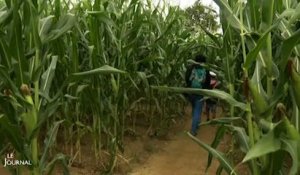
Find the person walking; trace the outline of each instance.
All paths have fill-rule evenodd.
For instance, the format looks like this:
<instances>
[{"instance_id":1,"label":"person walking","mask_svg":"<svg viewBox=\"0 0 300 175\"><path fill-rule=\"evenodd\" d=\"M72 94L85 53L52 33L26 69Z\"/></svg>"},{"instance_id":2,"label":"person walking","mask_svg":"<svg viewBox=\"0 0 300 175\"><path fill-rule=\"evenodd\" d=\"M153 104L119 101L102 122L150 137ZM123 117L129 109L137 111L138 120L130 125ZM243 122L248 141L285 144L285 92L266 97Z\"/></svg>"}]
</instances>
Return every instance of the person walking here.
<instances>
[{"instance_id":1,"label":"person walking","mask_svg":"<svg viewBox=\"0 0 300 175\"><path fill-rule=\"evenodd\" d=\"M185 76L187 87L200 89L204 88L204 85L206 81L206 76L208 72L203 66L202 64L206 62L206 57L203 55L198 55L194 58L196 63L188 67ZM201 116L203 104L203 99L202 101L203 96L194 94L190 94L189 96L188 94L188 99L191 103L192 107L192 119L191 134L195 136L197 135L197 130L199 129L199 125L201 120Z\"/></svg>"},{"instance_id":2,"label":"person walking","mask_svg":"<svg viewBox=\"0 0 300 175\"><path fill-rule=\"evenodd\" d=\"M207 121L211 120L210 119L210 114L212 114L212 118L215 119L216 117L216 106L217 102L216 99L214 99L210 98L206 100L206 104L205 106L207 118ZM218 84L217 78L215 73L211 71L209 71L209 75L210 79L208 86L207 90L208 89L212 89L211 90L216 88Z\"/></svg>"}]
</instances>

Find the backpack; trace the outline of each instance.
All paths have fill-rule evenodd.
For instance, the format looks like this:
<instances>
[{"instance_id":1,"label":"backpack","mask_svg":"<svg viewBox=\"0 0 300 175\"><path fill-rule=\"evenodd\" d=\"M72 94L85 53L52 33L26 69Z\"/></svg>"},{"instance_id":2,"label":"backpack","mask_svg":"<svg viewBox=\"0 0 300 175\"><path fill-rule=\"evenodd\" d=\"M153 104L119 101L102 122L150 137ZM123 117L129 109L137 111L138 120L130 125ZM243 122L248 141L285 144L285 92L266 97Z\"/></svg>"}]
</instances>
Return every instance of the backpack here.
<instances>
[{"instance_id":1,"label":"backpack","mask_svg":"<svg viewBox=\"0 0 300 175\"><path fill-rule=\"evenodd\" d=\"M191 87L194 88L200 88L200 89L204 88L206 76L206 70L203 68L198 66L193 69L189 80L191 81Z\"/></svg>"},{"instance_id":2,"label":"backpack","mask_svg":"<svg viewBox=\"0 0 300 175\"><path fill-rule=\"evenodd\" d=\"M204 85L206 81L204 83L200 81L197 80L201 79L201 75L203 80L203 76L204 76L205 80L208 73L205 69L198 65L190 65L189 67L188 65L185 75L185 79L186 87L189 88L203 88L206 86ZM184 97L188 100L192 102L197 97L193 94L185 93L183 93Z\"/></svg>"},{"instance_id":3,"label":"backpack","mask_svg":"<svg viewBox=\"0 0 300 175\"><path fill-rule=\"evenodd\" d=\"M198 65L192 65L188 66L186 71L185 76L186 87L193 88L208 88L208 87L210 83L211 77L210 79L209 71L205 69ZM205 76L205 81L203 82L202 83L200 79L203 79L203 76Z\"/></svg>"}]
</instances>

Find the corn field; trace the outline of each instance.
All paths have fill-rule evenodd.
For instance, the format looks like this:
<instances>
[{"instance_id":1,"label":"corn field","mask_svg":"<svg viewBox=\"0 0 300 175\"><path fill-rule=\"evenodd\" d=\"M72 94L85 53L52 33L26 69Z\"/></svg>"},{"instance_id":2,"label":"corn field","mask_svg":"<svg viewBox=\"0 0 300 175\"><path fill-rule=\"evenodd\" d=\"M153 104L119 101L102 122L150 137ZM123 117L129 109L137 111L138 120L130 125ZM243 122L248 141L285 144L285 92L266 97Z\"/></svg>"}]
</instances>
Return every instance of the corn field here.
<instances>
[{"instance_id":1,"label":"corn field","mask_svg":"<svg viewBox=\"0 0 300 175\"><path fill-rule=\"evenodd\" d=\"M69 174L68 168L75 159L81 161L83 154L81 147L84 139L87 135L92 137L91 147L96 161L105 162L104 173L113 175L118 157L124 150L124 136L127 131L135 132L137 118L142 117L148 121L148 134L167 130L174 116L182 115L186 101L181 93L192 93L220 99L224 104L226 111L221 117L202 124L218 126L218 131L212 144L208 145L188 133L191 139L209 152L207 170L214 156L220 163L217 173L238 174L236 170L241 165L247 166L251 174L258 175L263 174L274 175L289 174L294 175L300 173L300 112L300 46L300 0L214 0L220 8L220 17L222 34L216 34L201 26L202 32L195 34L186 24L186 17L180 7L165 5L155 5L149 0L84 0L80 1L64 0L0 0L0 153L1 157L11 150L15 151L15 156L22 160L31 160L32 165L27 167L7 167L12 174L24 174L24 168L33 175L46 174L55 174L57 164L62 168L63 174ZM206 67L217 74L223 86L217 90L208 90L184 88L184 78L185 66L198 53L206 54L209 59ZM227 132L232 135L231 149L239 149L245 158L236 164L230 154L222 153L216 149ZM54 148L61 146L67 148L67 153L56 152ZM103 151L108 152L109 158L104 158Z\"/></svg>"},{"instance_id":2,"label":"corn field","mask_svg":"<svg viewBox=\"0 0 300 175\"><path fill-rule=\"evenodd\" d=\"M220 62L214 64L217 72L222 76L223 90L198 90L159 86L154 89L166 90L174 92L191 92L219 98L227 102L228 108L227 116L205 124L218 126L218 131L212 144L208 145L189 134L191 138L210 153L207 168L209 168L213 156L219 160L220 164L218 173L225 171L229 174L238 174L236 169L243 164L248 166L251 174L299 174L300 147L299 124L300 90L299 57L299 43L300 37L299 22L299 1L250 0L246 1L227 0L214 0L220 8L220 14L223 36L217 37L208 32L216 48L217 55L221 58ZM221 153L215 149L226 132L230 132L233 137L232 149L237 148L245 154L242 161L235 164L228 154Z\"/></svg>"}]
</instances>

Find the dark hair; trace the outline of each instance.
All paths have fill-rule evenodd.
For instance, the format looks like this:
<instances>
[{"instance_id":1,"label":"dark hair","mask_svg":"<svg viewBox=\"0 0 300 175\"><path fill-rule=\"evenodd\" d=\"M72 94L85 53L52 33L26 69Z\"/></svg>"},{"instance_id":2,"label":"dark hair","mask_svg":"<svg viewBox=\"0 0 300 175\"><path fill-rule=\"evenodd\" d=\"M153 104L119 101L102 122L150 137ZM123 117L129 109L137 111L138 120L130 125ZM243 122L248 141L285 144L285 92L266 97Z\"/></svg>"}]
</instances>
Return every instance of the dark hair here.
<instances>
[{"instance_id":1,"label":"dark hair","mask_svg":"<svg viewBox=\"0 0 300 175\"><path fill-rule=\"evenodd\" d=\"M204 55L198 54L200 55L196 55L195 60L196 62L201 63L205 63L206 61L206 57Z\"/></svg>"}]
</instances>

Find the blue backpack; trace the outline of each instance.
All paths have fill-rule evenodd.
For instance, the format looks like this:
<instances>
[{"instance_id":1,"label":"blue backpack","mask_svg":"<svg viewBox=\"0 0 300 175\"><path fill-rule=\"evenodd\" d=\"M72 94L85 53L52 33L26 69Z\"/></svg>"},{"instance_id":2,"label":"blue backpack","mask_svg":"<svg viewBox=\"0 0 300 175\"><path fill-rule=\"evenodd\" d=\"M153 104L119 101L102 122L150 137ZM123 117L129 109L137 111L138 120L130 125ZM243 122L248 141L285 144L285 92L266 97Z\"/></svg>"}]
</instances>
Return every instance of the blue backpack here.
<instances>
[{"instance_id":1,"label":"blue backpack","mask_svg":"<svg viewBox=\"0 0 300 175\"><path fill-rule=\"evenodd\" d=\"M203 88L203 87L205 80L206 74L206 70L200 67L199 68L195 68L192 70L190 78L189 78L191 82L191 87L194 88Z\"/></svg>"},{"instance_id":2,"label":"blue backpack","mask_svg":"<svg viewBox=\"0 0 300 175\"><path fill-rule=\"evenodd\" d=\"M195 65L191 65L193 66L188 67L185 75L186 86L188 87L197 88L205 88L205 83L207 71L203 68L201 66Z\"/></svg>"},{"instance_id":3,"label":"blue backpack","mask_svg":"<svg viewBox=\"0 0 300 175\"><path fill-rule=\"evenodd\" d=\"M207 72L205 69L198 65L190 65L187 69L185 75L185 77L186 87L191 88L205 88L205 82L207 78L206 78L208 70ZM187 100L191 101L191 102L195 100L196 96L194 94L184 93L183 94Z\"/></svg>"}]
</instances>

